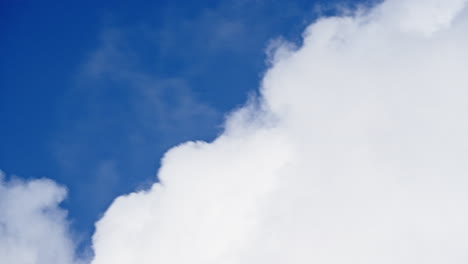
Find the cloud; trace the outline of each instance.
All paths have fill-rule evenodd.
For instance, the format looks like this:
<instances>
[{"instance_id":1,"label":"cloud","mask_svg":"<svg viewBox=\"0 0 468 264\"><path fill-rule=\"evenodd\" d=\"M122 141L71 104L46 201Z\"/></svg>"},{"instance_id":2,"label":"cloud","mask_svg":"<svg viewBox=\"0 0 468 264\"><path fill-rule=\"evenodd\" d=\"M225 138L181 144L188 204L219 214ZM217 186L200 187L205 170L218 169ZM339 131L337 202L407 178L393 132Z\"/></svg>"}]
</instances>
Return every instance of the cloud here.
<instances>
[{"instance_id":1,"label":"cloud","mask_svg":"<svg viewBox=\"0 0 468 264\"><path fill-rule=\"evenodd\" d=\"M0 263L23 264L49 264L53 263L70 264L79 264L74 255L75 250L73 242L69 233L67 220L65 211L58 206L62 202L66 195L66 190L62 187L50 180L44 179L25 181L15 178L7 182L3 173L0 170Z\"/></svg>"},{"instance_id":2,"label":"cloud","mask_svg":"<svg viewBox=\"0 0 468 264\"><path fill-rule=\"evenodd\" d=\"M302 47L292 50L286 45L279 45L279 56L272 56L272 66L263 79L260 98L233 113L227 120L225 132L211 143L189 142L175 147L165 154L158 176L161 181L148 190L118 197L98 223L93 242L95 253L93 264L114 263L226 263L466 263L468 259L468 178L468 141L466 137L468 130L468 80L466 76L468 56L468 15L464 1L403 1L395 0L385 2L371 10L349 16L322 18L307 28Z\"/></svg>"},{"instance_id":3,"label":"cloud","mask_svg":"<svg viewBox=\"0 0 468 264\"><path fill-rule=\"evenodd\" d=\"M466 263L468 259L468 162L468 107L467 103L468 15L466 1L454 0L409 1L390 0L371 9L339 17L322 18L306 29L302 46L274 41L270 54L271 67L264 76L259 98L254 98L227 117L224 133L212 142L188 142L175 147L165 154L158 176L160 181L147 190L118 197L97 224L93 242L95 254L92 264L147 263L221 263L225 264L274 263ZM64 210L59 207L67 191L52 181L44 179L26 181L15 179L8 181L0 172L0 262L17 264L78 263ZM118 178L120 173L112 160L107 160L98 171L105 177ZM145 77L134 83L136 88L145 83L153 78ZM181 104L190 105L190 99L180 98ZM192 114L187 106L180 115ZM94 67L94 74L102 74L100 67ZM122 72L133 76L134 71Z\"/></svg>"},{"instance_id":4,"label":"cloud","mask_svg":"<svg viewBox=\"0 0 468 264\"><path fill-rule=\"evenodd\" d=\"M79 220L75 227L82 233L88 232L91 238L93 224L116 196L132 191L143 182L153 182L159 158L172 145L192 138L203 139L216 136L217 132L214 128L221 123L223 117L218 110L202 101L192 89L193 85L182 76L165 76L154 69L146 52L139 50L141 46L155 44L147 40L147 32L132 26L114 28L109 26L102 30L99 45L90 55L77 75L73 86L65 89L57 116L57 129L52 142L53 153L59 165L61 181L67 184L73 194L68 204L72 218ZM83 241L83 246L89 246L90 241ZM93 196L88 195L91 189ZM89 206L83 207L83 203Z\"/></svg>"}]
</instances>

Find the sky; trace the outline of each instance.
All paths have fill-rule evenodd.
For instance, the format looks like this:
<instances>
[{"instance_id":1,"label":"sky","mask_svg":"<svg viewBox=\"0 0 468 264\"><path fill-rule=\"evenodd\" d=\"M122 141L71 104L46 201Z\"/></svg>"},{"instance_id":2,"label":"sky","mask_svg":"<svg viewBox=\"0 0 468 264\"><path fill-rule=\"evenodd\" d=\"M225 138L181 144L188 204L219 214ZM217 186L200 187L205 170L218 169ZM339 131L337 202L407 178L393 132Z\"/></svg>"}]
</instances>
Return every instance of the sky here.
<instances>
[{"instance_id":1,"label":"sky","mask_svg":"<svg viewBox=\"0 0 468 264\"><path fill-rule=\"evenodd\" d=\"M222 124L226 114L243 104L250 95L256 93L262 74L266 68L266 50L270 42L280 38L301 42L300 34L308 24L320 15L336 12L336 7L344 3L339 1L203 1L196 4L192 1L81 1L77 3L65 3L61 1L2 1L1 10L0 119L3 128L0 139L0 167L8 177L15 175L29 179L46 177L66 186L69 194L63 205L68 211L74 229L86 239L92 235L94 223L116 196L136 190L148 188L155 180L160 158L169 147L190 140L211 140L222 131ZM353 6L354 2L345 2L345 6Z\"/></svg>"},{"instance_id":2,"label":"sky","mask_svg":"<svg viewBox=\"0 0 468 264\"><path fill-rule=\"evenodd\" d=\"M467 184L468 133L467 100L468 16L466 0L308 1L264 1L161 2L113 2L66 4L61 2L3 1L1 5L0 120L2 124L0 147L0 259L10 263L93 263L331 263L467 263L468 209Z\"/></svg>"}]
</instances>

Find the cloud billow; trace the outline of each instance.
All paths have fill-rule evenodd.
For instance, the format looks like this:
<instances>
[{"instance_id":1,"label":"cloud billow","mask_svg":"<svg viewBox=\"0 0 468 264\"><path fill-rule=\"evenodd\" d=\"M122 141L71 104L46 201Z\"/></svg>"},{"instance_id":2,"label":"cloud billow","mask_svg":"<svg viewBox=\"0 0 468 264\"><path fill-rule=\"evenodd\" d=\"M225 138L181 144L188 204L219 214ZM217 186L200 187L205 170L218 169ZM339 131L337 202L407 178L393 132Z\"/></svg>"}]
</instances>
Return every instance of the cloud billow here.
<instances>
[{"instance_id":1,"label":"cloud billow","mask_svg":"<svg viewBox=\"0 0 468 264\"><path fill-rule=\"evenodd\" d=\"M199 263L233 264L282 263L314 263L327 264L350 263L466 263L468 259L468 133L468 65L468 12L465 0L388 0L368 10L359 10L345 15L319 19L306 29L302 47L276 42L270 57L271 67L264 76L259 96L231 114L226 121L224 133L212 142L188 142L175 147L165 154L158 176L160 181L147 190L118 197L97 224L93 239L94 258L92 264L162 263L166 264ZM56 199L51 202L54 206L63 199L63 190L55 186ZM71 251L69 246L54 252ZM2 186L0 194L11 188Z\"/></svg>"},{"instance_id":2,"label":"cloud billow","mask_svg":"<svg viewBox=\"0 0 468 264\"><path fill-rule=\"evenodd\" d=\"M15 178L9 181L5 180L5 175L0 170L0 263L23 264L48 264L52 263L71 264L82 264L75 255L75 245L70 235L66 218L66 212L57 205L66 197L66 190L52 181L47 179L40 179L25 181Z\"/></svg>"},{"instance_id":3,"label":"cloud billow","mask_svg":"<svg viewBox=\"0 0 468 264\"><path fill-rule=\"evenodd\" d=\"M96 256L92 263L364 263L465 263L468 259L468 178L468 139L467 71L468 51L468 12L465 7L466 1L409 1L389 0L369 10L357 12L347 16L323 18L310 25L304 34L304 44L296 50L288 44L277 45L275 55L271 55L272 65L263 79L260 99L235 112L227 119L225 133L211 143L191 142L175 147L165 155L158 176L162 180L149 190L117 198L97 225L97 231L93 239Z\"/></svg>"}]
</instances>

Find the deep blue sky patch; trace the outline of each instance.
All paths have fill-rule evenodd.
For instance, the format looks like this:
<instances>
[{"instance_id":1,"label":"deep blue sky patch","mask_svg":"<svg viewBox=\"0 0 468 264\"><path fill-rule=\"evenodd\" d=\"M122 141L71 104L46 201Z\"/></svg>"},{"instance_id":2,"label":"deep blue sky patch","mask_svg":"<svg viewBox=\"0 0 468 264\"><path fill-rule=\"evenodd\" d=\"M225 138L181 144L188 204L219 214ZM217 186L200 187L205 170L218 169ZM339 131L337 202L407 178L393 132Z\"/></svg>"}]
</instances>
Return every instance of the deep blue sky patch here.
<instances>
[{"instance_id":1,"label":"deep blue sky patch","mask_svg":"<svg viewBox=\"0 0 468 264\"><path fill-rule=\"evenodd\" d=\"M116 196L147 187L155 181L160 158L167 148L187 140L211 140L221 131L224 117L230 110L243 104L250 93L255 93L266 66L265 50L271 40L279 37L300 44L300 35L306 26L318 16L335 14L340 6L355 7L358 1L273 1L87 1L69 2L59 1L5 0L0 3L0 122L1 126L0 149L0 168L7 173L29 178L48 177L68 187L69 195L63 206L69 211L73 230L83 237L84 244L88 244L95 222Z\"/></svg>"}]
</instances>

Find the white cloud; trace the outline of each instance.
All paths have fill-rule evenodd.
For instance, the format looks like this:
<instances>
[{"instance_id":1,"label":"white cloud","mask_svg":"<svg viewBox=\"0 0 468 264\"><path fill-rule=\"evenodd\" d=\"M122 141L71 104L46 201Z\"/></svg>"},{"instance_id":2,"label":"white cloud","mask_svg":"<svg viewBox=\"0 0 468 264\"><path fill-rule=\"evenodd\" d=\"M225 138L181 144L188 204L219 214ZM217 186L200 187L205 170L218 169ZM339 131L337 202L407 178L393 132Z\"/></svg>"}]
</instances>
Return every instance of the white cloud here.
<instances>
[{"instance_id":1,"label":"white cloud","mask_svg":"<svg viewBox=\"0 0 468 264\"><path fill-rule=\"evenodd\" d=\"M159 174L160 181L149 190L118 197L99 222L93 240L95 257L91 264L150 263L181 264L318 263L322 264L353 263L466 263L468 259L468 113L468 65L468 12L465 7L466 1L448 0L389 0L371 11L352 16L324 18L311 25L304 34L304 46L297 48L289 44L276 45L279 53L271 56L272 66L262 81L261 97L233 113L226 122L226 131L212 143L189 142L173 148L165 156ZM67 194L63 188L49 180L15 181L6 182L0 174L0 262L17 264L74 263L73 243L68 233L65 212L57 206Z\"/></svg>"},{"instance_id":2,"label":"white cloud","mask_svg":"<svg viewBox=\"0 0 468 264\"><path fill-rule=\"evenodd\" d=\"M68 264L77 264L78 262L74 256L74 244L68 232L68 224L66 220L66 212L57 205L66 197L66 190L50 180L44 179L25 181L15 178L10 181L5 181L3 172L0 171L0 263L17 264L49 264L53 263Z\"/></svg>"},{"instance_id":3,"label":"white cloud","mask_svg":"<svg viewBox=\"0 0 468 264\"><path fill-rule=\"evenodd\" d=\"M386 1L382 6L381 10L376 12L382 11L383 21L396 26L401 30L425 35L429 35L441 29L446 28L450 25L455 18L463 9L466 3L466 0L449 0L445 1L437 0L413 0L409 1L403 0L394 0L390 1Z\"/></svg>"},{"instance_id":4,"label":"white cloud","mask_svg":"<svg viewBox=\"0 0 468 264\"><path fill-rule=\"evenodd\" d=\"M151 190L117 198L97 225L97 231L93 239L96 256L92 264L116 263L221 263L225 264L274 263L466 263L468 259L468 143L468 76L468 13L464 8L466 1L453 0L411 1L395 0L386 2L371 11L350 17L335 17L321 19L309 27L304 35L304 45L296 50L289 50L287 45L281 45L279 56L271 56L274 64L264 77L260 104L249 104L228 118L225 133L211 143L191 142L175 147L166 154L159 175L162 182L154 185Z\"/></svg>"}]
</instances>

